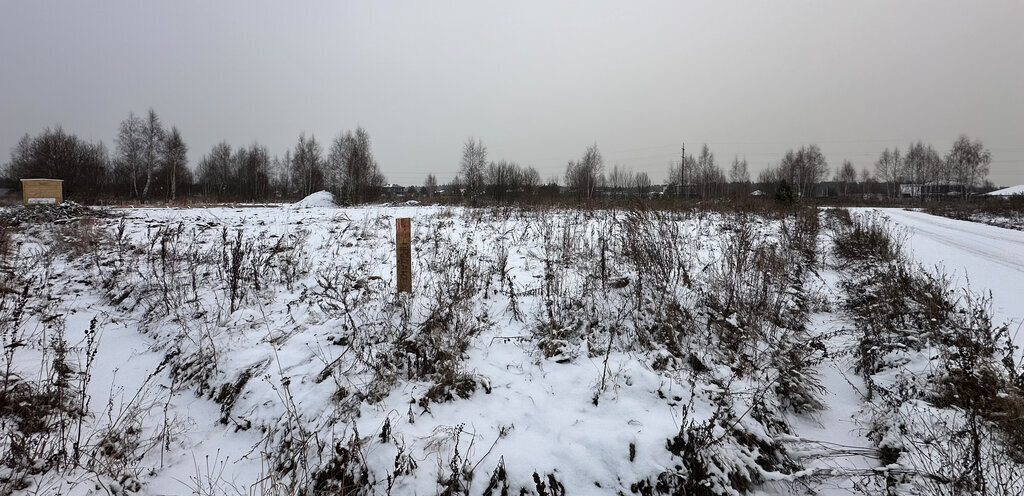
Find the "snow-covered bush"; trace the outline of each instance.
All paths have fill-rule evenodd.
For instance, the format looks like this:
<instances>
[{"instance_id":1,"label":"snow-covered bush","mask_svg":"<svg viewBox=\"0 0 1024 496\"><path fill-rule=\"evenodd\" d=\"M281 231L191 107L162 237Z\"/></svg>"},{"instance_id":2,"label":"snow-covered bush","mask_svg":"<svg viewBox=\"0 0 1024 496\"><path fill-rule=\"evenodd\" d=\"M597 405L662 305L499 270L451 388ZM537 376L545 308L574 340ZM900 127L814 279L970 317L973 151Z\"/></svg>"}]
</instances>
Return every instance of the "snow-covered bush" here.
<instances>
[{"instance_id":1,"label":"snow-covered bush","mask_svg":"<svg viewBox=\"0 0 1024 496\"><path fill-rule=\"evenodd\" d=\"M94 317L81 332L85 339L78 344L68 340L67 315L57 304L59 300L46 277L37 278L28 264L41 262L19 257L16 270L0 272L0 339L3 352L0 369L0 492L6 494L29 488L48 473L87 474L119 487L138 487L139 461L154 444L143 440L141 404L151 398L139 393L127 402L115 403L112 395L108 402L105 417L94 418L88 409L92 399L89 392L100 337L98 333L98 318ZM44 268L52 265L56 249L39 253Z\"/></svg>"},{"instance_id":2,"label":"snow-covered bush","mask_svg":"<svg viewBox=\"0 0 1024 496\"><path fill-rule=\"evenodd\" d=\"M1024 488L1024 457L1022 453L1024 399L1019 368L1006 327L992 324L985 299L954 292L945 276L928 272L908 261L887 228L874 218L855 218L836 234L836 250L852 267L846 277L847 308L854 314L860 334L856 352L859 370L867 385L867 398L872 401L872 425L869 435L879 448L879 455L888 468L886 483L892 490L925 491L929 494L1019 494Z\"/></svg>"}]
</instances>

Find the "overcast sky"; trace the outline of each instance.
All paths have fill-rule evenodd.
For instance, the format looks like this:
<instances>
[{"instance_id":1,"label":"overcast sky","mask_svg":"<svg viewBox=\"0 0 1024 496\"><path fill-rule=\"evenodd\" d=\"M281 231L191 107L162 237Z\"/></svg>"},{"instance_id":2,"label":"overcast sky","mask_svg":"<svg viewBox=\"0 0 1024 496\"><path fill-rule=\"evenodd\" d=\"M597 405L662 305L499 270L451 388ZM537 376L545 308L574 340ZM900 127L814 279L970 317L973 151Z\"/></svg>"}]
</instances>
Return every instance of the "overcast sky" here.
<instances>
[{"instance_id":1,"label":"overcast sky","mask_svg":"<svg viewBox=\"0 0 1024 496\"><path fill-rule=\"evenodd\" d=\"M753 173L776 162L787 149L817 142L834 170L844 159L870 169L881 150L922 139L944 154L961 132L982 140L993 154L991 179L999 185L1024 184L1024 2L564 2L411 1L407 2L87 2L4 1L0 7L0 152L6 155L20 137L57 124L89 140L102 140L112 150L118 124L132 111L140 114L153 107L167 125L177 125L189 146L192 166L218 141L238 146L258 141L276 155L293 146L301 132L314 135L326 148L335 135L361 125L371 134L376 157L389 181L420 185L429 171L445 182L457 172L462 145L469 136L482 138L493 160L504 158L537 167L544 179L564 175L565 165L596 141L608 167L617 164L648 172L656 183L663 181L683 142L693 153L706 141L725 169L735 154L748 157Z\"/></svg>"}]
</instances>

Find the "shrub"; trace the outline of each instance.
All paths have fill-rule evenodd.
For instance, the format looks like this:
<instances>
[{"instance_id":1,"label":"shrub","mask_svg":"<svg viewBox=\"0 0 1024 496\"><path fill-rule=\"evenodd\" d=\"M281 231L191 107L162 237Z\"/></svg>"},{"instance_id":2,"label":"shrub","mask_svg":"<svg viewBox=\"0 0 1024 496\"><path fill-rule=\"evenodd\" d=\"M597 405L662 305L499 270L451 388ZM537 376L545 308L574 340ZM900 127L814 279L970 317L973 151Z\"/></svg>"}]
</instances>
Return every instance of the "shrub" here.
<instances>
[{"instance_id":1,"label":"shrub","mask_svg":"<svg viewBox=\"0 0 1024 496\"><path fill-rule=\"evenodd\" d=\"M885 463L896 463L913 468L910 473L888 475L886 485L908 484L932 494L988 493L988 487L1015 494L1024 488L1024 472L1022 444L1024 402L1012 345L1005 326L992 326L984 300L971 297L955 298L946 277L925 272L905 259L888 232L874 219L857 218L836 237L836 252L855 266L856 274L845 275L846 304L858 322L857 368L867 383L868 399L873 401L872 426L869 435L875 442Z\"/></svg>"}]
</instances>

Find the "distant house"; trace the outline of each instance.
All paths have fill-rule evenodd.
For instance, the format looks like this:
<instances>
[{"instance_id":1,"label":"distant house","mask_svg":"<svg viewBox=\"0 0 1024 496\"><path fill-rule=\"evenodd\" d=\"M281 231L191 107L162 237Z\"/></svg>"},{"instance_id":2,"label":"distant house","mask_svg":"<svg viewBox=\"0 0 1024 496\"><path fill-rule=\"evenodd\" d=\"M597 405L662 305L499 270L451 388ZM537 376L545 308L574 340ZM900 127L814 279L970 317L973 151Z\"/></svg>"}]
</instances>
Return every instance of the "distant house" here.
<instances>
[{"instance_id":1,"label":"distant house","mask_svg":"<svg viewBox=\"0 0 1024 496\"><path fill-rule=\"evenodd\" d=\"M899 196L904 197L920 197L922 189L920 184L899 184Z\"/></svg>"},{"instance_id":2,"label":"distant house","mask_svg":"<svg viewBox=\"0 0 1024 496\"><path fill-rule=\"evenodd\" d=\"M953 181L934 181L929 183L917 184L911 183L899 185L899 196L906 198L939 198L956 197L965 195L967 189L963 184Z\"/></svg>"},{"instance_id":3,"label":"distant house","mask_svg":"<svg viewBox=\"0 0 1024 496\"><path fill-rule=\"evenodd\" d=\"M766 194L764 191L760 190L755 190L749 194L751 195L749 196L765 196Z\"/></svg>"},{"instance_id":4,"label":"distant house","mask_svg":"<svg viewBox=\"0 0 1024 496\"><path fill-rule=\"evenodd\" d=\"M386 195L400 195L406 193L406 188L403 186L394 183L390 183L382 187L382 192Z\"/></svg>"},{"instance_id":5,"label":"distant house","mask_svg":"<svg viewBox=\"0 0 1024 496\"><path fill-rule=\"evenodd\" d=\"M698 196L697 185L695 184L685 184L671 183L663 187L662 191L662 195L668 197L693 197Z\"/></svg>"}]
</instances>

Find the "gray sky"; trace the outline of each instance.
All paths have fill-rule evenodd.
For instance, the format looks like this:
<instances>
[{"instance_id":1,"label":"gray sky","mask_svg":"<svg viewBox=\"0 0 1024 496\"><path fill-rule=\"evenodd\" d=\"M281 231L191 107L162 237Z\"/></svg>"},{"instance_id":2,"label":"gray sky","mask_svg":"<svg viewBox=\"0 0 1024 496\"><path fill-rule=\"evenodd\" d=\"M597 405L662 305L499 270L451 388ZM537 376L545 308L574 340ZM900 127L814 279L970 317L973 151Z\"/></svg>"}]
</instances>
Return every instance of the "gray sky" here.
<instances>
[{"instance_id":1,"label":"gray sky","mask_svg":"<svg viewBox=\"0 0 1024 496\"><path fill-rule=\"evenodd\" d=\"M178 126L190 148L192 166L221 139L237 147L257 140L278 155L294 145L300 132L315 135L325 148L336 134L363 125L373 138L375 155L389 181L420 185L429 171L445 182L457 172L462 143L470 136L482 138L492 159L504 158L537 167L544 179L563 175L566 161L577 158L596 141L609 168L616 163L647 172L660 183L683 142L694 152L706 141L726 169L734 154L746 155L754 174L800 144L819 143L834 170L846 158L859 168L871 167L882 149L924 139L944 154L961 132L982 140L993 153L991 180L1002 185L1024 183L1024 2L508 2L451 1L439 2L15 2L0 4L0 153L7 153L21 136L57 124L87 139L104 141L112 150L118 124L132 111L142 113L152 106L166 123Z\"/></svg>"}]
</instances>

